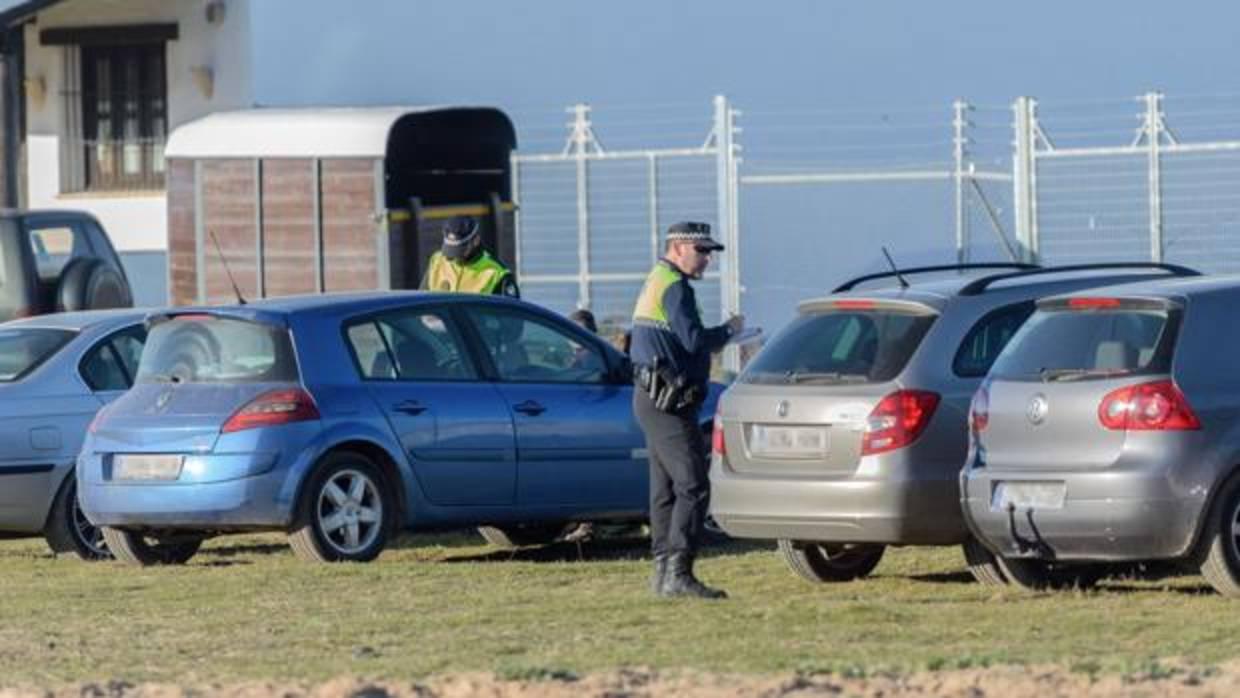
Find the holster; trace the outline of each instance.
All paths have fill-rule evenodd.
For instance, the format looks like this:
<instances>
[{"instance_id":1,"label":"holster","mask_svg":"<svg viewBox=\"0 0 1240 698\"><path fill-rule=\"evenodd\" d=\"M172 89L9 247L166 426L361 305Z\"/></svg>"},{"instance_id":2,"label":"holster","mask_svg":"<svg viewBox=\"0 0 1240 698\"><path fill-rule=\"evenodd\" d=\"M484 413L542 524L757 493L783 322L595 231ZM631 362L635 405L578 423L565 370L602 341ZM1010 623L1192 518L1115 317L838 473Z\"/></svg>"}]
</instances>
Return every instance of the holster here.
<instances>
[{"instance_id":1,"label":"holster","mask_svg":"<svg viewBox=\"0 0 1240 698\"><path fill-rule=\"evenodd\" d=\"M674 374L661 367L657 358L653 366L637 366L635 373L635 382L638 388L646 394L658 410L668 413L675 413L700 403L704 396L699 386L688 384L684 376Z\"/></svg>"}]
</instances>

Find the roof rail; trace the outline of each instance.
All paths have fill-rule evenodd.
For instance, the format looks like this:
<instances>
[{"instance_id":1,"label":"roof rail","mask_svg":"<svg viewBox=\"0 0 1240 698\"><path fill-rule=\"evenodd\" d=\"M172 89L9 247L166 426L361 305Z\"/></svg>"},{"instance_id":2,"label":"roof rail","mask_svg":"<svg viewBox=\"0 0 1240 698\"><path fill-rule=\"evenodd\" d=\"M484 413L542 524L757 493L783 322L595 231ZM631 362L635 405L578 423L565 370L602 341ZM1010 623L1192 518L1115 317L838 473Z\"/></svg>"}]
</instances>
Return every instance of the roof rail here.
<instances>
[{"instance_id":1,"label":"roof rail","mask_svg":"<svg viewBox=\"0 0 1240 698\"><path fill-rule=\"evenodd\" d=\"M851 290L858 285L867 281L913 274L952 271L963 271L977 269L1001 269L1034 270L1039 269L1039 265L1013 262L1009 263L1000 262L996 263L964 263L915 267L869 274L856 277L834 288L832 294Z\"/></svg>"},{"instance_id":2,"label":"roof rail","mask_svg":"<svg viewBox=\"0 0 1240 698\"><path fill-rule=\"evenodd\" d=\"M959 295L964 296L980 295L994 283L1006 280L1040 275L1069 272L1141 269L1166 271L1171 276L1202 276L1200 271L1180 265L1154 262L1111 262L1054 266L990 275L972 281L959 290Z\"/></svg>"}]
</instances>

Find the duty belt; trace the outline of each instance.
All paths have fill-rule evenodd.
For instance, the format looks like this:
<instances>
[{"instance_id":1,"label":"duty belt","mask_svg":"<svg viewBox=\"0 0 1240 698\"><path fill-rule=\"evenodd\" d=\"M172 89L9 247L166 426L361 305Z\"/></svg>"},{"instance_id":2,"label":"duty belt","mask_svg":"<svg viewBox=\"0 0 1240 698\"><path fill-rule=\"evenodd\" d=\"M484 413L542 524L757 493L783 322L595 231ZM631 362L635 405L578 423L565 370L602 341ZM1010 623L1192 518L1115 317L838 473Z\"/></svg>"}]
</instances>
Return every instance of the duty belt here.
<instances>
[{"instance_id":1,"label":"duty belt","mask_svg":"<svg viewBox=\"0 0 1240 698\"><path fill-rule=\"evenodd\" d=\"M669 412L677 412L688 407L700 404L705 397L703 389L695 384L689 384L683 375L678 375L664 369L659 365L660 361L656 358L653 366L637 365L634 373L636 386L646 394L660 411Z\"/></svg>"}]
</instances>

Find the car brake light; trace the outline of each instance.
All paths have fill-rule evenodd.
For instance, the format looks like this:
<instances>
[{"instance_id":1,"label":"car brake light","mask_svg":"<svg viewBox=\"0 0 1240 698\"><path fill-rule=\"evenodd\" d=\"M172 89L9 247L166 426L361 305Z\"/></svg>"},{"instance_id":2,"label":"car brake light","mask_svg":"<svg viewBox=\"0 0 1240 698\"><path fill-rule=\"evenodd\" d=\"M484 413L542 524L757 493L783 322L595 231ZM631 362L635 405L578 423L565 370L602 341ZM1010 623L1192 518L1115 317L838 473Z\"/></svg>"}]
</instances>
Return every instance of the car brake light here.
<instances>
[{"instance_id":1,"label":"car brake light","mask_svg":"<svg viewBox=\"0 0 1240 698\"><path fill-rule=\"evenodd\" d=\"M941 397L935 392L912 390L900 390L886 396L880 401L867 418L867 425L862 437L861 455L873 455L901 448L913 442L927 426Z\"/></svg>"},{"instance_id":2,"label":"car brake light","mask_svg":"<svg viewBox=\"0 0 1240 698\"><path fill-rule=\"evenodd\" d=\"M969 423L972 434L976 435L981 433L987 428L989 420L989 385L984 382L974 395L970 406L969 419Z\"/></svg>"},{"instance_id":3,"label":"car brake light","mask_svg":"<svg viewBox=\"0 0 1240 698\"><path fill-rule=\"evenodd\" d=\"M1125 387L1113 391L1104 396L1098 408L1099 420L1105 428L1113 430L1198 430L1201 425L1185 396L1171 380L1160 380Z\"/></svg>"},{"instance_id":4,"label":"car brake light","mask_svg":"<svg viewBox=\"0 0 1240 698\"><path fill-rule=\"evenodd\" d=\"M721 456L727 456L726 442L724 434L723 422L719 414L716 414L713 421L711 436L712 448L712 452Z\"/></svg>"},{"instance_id":5,"label":"car brake light","mask_svg":"<svg viewBox=\"0 0 1240 698\"><path fill-rule=\"evenodd\" d=\"M842 310L852 309L859 310L875 309L876 305L875 301L871 300L853 300L845 299L843 300L835 300L832 304L834 308Z\"/></svg>"},{"instance_id":6,"label":"car brake light","mask_svg":"<svg viewBox=\"0 0 1240 698\"><path fill-rule=\"evenodd\" d=\"M305 390L299 388L276 390L261 394L232 415L221 428L221 433L229 433L253 428L279 425L302 421L316 420L320 418L320 414L312 398Z\"/></svg>"},{"instance_id":7,"label":"car brake light","mask_svg":"<svg viewBox=\"0 0 1240 698\"><path fill-rule=\"evenodd\" d=\"M1095 297L1078 297L1068 299L1068 307L1074 309L1084 309L1115 308L1120 307L1121 301L1117 298Z\"/></svg>"}]
</instances>

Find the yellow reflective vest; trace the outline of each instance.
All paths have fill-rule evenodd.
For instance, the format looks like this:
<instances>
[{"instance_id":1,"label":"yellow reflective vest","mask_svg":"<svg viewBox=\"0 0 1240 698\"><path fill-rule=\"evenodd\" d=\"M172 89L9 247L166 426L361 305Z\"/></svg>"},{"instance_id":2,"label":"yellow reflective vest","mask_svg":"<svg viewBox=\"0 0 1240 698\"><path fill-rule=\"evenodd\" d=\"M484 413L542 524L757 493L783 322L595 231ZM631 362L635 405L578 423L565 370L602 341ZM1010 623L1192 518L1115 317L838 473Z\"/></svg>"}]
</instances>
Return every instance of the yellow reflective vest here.
<instances>
[{"instance_id":1,"label":"yellow reflective vest","mask_svg":"<svg viewBox=\"0 0 1240 698\"><path fill-rule=\"evenodd\" d=\"M470 263L460 264L449 260L438 250L430 258L427 272L422 285L424 290L486 294L500 293L503 280L512 273L500 262L484 251Z\"/></svg>"}]
</instances>

